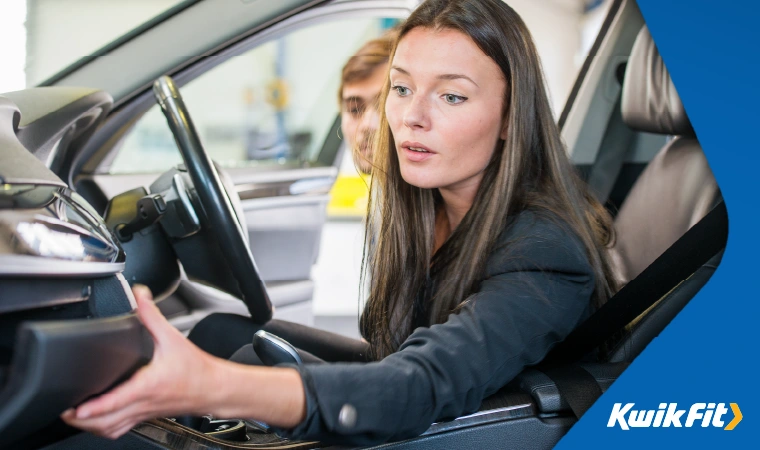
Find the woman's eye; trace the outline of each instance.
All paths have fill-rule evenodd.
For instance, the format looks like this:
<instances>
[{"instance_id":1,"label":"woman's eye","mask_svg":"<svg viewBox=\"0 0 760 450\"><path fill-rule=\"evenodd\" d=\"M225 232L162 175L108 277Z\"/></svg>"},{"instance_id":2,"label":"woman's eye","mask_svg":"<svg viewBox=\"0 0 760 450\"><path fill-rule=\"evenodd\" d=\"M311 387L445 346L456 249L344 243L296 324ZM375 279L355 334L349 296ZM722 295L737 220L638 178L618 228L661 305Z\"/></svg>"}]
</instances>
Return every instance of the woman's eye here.
<instances>
[{"instance_id":1,"label":"woman's eye","mask_svg":"<svg viewBox=\"0 0 760 450\"><path fill-rule=\"evenodd\" d=\"M396 91L398 95L403 97L409 95L410 91L409 88L402 86L393 86L392 89L396 90Z\"/></svg>"},{"instance_id":2,"label":"woman's eye","mask_svg":"<svg viewBox=\"0 0 760 450\"><path fill-rule=\"evenodd\" d=\"M446 102L452 104L458 104L463 102L468 99L465 97L452 94L447 94L443 96Z\"/></svg>"}]
</instances>

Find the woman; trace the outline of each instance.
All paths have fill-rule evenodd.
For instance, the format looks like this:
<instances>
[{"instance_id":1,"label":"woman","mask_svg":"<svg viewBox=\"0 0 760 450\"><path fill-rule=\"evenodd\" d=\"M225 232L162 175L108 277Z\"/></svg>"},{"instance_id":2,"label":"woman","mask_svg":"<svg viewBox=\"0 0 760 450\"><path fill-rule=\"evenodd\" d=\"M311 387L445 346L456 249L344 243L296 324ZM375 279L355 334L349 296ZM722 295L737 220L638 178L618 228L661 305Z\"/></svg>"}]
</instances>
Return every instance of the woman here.
<instances>
[{"instance_id":1,"label":"woman","mask_svg":"<svg viewBox=\"0 0 760 450\"><path fill-rule=\"evenodd\" d=\"M244 366L212 357L185 341L156 311L145 291L136 289L141 318L156 340L155 359L124 385L63 415L68 423L112 437L124 433L140 419L186 413L255 418L278 427L290 438L359 445L420 435L433 421L476 411L483 398L499 389L527 365L535 364L614 290L605 248L611 237L609 218L576 177L564 149L547 100L538 56L524 23L502 0L429 0L422 4L401 28L385 89L371 185L378 201L369 207L368 234L371 246L364 256L370 295L360 323L373 362L360 364L308 364L300 368Z\"/></svg>"}]
</instances>

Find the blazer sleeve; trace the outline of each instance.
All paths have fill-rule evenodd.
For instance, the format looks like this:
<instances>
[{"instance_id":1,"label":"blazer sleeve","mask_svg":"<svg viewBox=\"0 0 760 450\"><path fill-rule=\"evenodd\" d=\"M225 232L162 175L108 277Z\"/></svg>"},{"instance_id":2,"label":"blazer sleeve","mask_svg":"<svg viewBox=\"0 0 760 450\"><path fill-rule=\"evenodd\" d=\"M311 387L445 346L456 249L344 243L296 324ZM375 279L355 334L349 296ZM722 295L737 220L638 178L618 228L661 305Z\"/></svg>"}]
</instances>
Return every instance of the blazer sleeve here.
<instances>
[{"instance_id":1,"label":"blazer sleeve","mask_svg":"<svg viewBox=\"0 0 760 450\"><path fill-rule=\"evenodd\" d=\"M588 313L595 279L577 238L562 227L548 222L542 222L529 227L517 227L502 249L496 249L489 261L489 277L481 283L481 289L469 298L459 313L450 315L446 323L416 329L398 351L379 362L342 364L308 365L300 369L307 398L307 417L296 429L280 432L290 438L321 441L326 444L369 445L416 436L425 431L433 422L475 412L485 397L497 391L517 375L524 367L540 362L553 345L562 340Z\"/></svg>"}]
</instances>

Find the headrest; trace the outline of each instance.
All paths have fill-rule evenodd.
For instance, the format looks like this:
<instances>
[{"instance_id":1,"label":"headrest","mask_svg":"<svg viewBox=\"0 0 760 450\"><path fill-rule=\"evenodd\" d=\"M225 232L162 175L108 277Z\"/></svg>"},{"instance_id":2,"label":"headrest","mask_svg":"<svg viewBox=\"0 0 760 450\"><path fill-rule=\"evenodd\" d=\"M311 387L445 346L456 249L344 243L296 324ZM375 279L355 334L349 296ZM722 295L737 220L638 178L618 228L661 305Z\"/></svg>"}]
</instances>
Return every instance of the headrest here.
<instances>
[{"instance_id":1,"label":"headrest","mask_svg":"<svg viewBox=\"0 0 760 450\"><path fill-rule=\"evenodd\" d=\"M624 80L622 98L622 116L625 123L630 127L636 130L660 134L694 136L694 131L684 109L683 105L667 70L646 26L644 26L638 35L633 47L627 66Z\"/></svg>"}]
</instances>

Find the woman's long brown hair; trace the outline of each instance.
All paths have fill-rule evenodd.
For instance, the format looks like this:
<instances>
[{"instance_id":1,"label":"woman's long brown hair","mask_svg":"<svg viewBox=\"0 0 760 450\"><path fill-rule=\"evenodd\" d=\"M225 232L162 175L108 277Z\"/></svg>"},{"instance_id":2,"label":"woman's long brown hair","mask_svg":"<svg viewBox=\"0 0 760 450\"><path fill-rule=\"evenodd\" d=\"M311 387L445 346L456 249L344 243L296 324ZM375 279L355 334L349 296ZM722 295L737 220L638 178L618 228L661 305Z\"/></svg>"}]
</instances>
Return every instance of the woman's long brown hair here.
<instances>
[{"instance_id":1,"label":"woman's long brown hair","mask_svg":"<svg viewBox=\"0 0 760 450\"><path fill-rule=\"evenodd\" d=\"M501 0L428 0L416 9L400 29L397 44L411 30L417 27L458 30L471 38L502 70L507 87L504 100L503 116L507 126L507 140L496 143L496 150L486 169L473 205L442 247L433 254L436 209L442 206L438 189L423 189L408 184L401 176L395 143L383 109L377 137L365 239L362 275L363 284L369 283L367 302L361 318L361 332L370 344L370 356L378 360L396 351L417 326L444 322L450 313L456 313L468 296L478 291L490 251L510 219L526 208L547 212L567 223L583 243L597 282L592 301L598 307L613 293L614 283L606 249L613 237L610 217L578 176L568 157L548 101L539 57L529 31L518 14ZM391 85L387 79L381 105L385 103Z\"/></svg>"}]
</instances>

